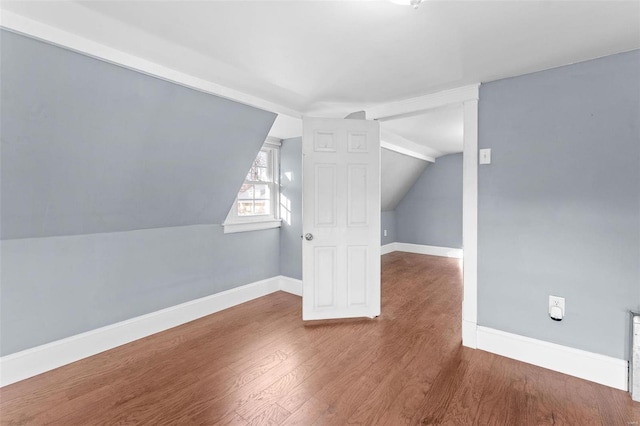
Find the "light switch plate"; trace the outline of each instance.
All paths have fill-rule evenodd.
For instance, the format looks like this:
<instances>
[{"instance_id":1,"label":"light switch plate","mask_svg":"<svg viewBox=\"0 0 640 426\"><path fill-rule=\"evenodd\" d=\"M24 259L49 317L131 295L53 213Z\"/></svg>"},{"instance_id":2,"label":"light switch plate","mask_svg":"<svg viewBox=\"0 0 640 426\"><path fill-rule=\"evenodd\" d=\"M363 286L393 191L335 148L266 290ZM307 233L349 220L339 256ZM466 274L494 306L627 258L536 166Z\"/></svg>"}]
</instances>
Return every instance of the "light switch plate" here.
<instances>
[{"instance_id":1,"label":"light switch plate","mask_svg":"<svg viewBox=\"0 0 640 426\"><path fill-rule=\"evenodd\" d=\"M479 152L479 164L491 164L491 149L480 149Z\"/></svg>"}]
</instances>

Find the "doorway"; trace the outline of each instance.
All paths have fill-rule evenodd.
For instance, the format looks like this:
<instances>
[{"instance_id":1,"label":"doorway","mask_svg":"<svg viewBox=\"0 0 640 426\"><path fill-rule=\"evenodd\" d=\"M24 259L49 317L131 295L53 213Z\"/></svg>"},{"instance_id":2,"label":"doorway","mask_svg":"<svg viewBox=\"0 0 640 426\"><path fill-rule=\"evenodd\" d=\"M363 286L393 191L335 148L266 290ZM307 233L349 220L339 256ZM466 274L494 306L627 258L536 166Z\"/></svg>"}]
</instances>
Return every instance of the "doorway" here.
<instances>
[{"instance_id":1,"label":"doorway","mask_svg":"<svg viewBox=\"0 0 640 426\"><path fill-rule=\"evenodd\" d=\"M477 348L476 332L477 326L477 259L478 163L478 112L479 84L459 88L379 106L367 110L367 118L384 122L399 118L412 116L427 111L452 105L461 105L463 117L463 132L462 161L463 175L462 179L463 193L462 232L463 260L463 279L462 324L462 342L465 347ZM400 149L405 149L409 146L405 142L404 146L400 144ZM422 155L428 155L423 150Z\"/></svg>"}]
</instances>

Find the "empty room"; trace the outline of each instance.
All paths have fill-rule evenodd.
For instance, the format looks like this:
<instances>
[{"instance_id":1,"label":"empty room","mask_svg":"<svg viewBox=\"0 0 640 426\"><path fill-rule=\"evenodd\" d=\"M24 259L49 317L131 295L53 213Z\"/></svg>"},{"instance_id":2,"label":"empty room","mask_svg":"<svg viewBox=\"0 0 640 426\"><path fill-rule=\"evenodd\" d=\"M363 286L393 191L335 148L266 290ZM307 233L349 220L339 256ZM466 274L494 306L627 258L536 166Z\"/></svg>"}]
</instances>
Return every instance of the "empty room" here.
<instances>
[{"instance_id":1,"label":"empty room","mask_svg":"<svg viewBox=\"0 0 640 426\"><path fill-rule=\"evenodd\" d=\"M245 425L636 425L640 423L640 1L431 0L0 1L0 425L222 424Z\"/></svg>"}]
</instances>

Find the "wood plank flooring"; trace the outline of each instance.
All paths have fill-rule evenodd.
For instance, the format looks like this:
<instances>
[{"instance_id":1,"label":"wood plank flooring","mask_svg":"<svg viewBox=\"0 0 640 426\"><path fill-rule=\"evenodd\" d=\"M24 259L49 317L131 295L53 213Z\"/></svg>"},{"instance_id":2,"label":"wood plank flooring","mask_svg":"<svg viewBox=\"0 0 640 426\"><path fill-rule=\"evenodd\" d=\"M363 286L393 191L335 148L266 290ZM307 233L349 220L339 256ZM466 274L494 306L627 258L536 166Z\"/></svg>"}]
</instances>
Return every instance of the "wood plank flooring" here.
<instances>
[{"instance_id":1,"label":"wood plank flooring","mask_svg":"<svg viewBox=\"0 0 640 426\"><path fill-rule=\"evenodd\" d=\"M382 257L382 315L377 319L302 325L300 297L279 292L0 389L0 425L44 424L68 425L180 424L233 425L438 425L639 425L640 404L632 402L627 393L484 352L461 347L460 341L461 273L459 260L397 252Z\"/></svg>"}]
</instances>

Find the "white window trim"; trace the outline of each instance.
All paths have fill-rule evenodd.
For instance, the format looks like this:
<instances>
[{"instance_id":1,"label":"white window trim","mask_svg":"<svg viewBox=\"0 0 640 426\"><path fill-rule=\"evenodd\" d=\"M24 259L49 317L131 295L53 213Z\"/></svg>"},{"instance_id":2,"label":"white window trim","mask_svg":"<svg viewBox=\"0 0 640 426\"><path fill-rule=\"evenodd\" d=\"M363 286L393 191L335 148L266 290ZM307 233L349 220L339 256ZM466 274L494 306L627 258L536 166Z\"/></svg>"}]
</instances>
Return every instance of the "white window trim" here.
<instances>
[{"instance_id":1,"label":"white window trim","mask_svg":"<svg viewBox=\"0 0 640 426\"><path fill-rule=\"evenodd\" d=\"M271 220L258 221L243 223L223 223L224 233L233 233L253 231L269 229L277 228L281 227L281 219L269 219Z\"/></svg>"},{"instance_id":2,"label":"white window trim","mask_svg":"<svg viewBox=\"0 0 640 426\"><path fill-rule=\"evenodd\" d=\"M277 228L281 226L281 220L279 214L280 183L279 150L281 144L281 140L273 137L268 137L261 149L268 148L272 148L275 155L270 156L273 163L273 176L274 180L273 184L274 188L272 202L273 214L247 217L241 217L237 215L237 205L238 201L237 196L223 224L224 233L235 233Z\"/></svg>"}]
</instances>

